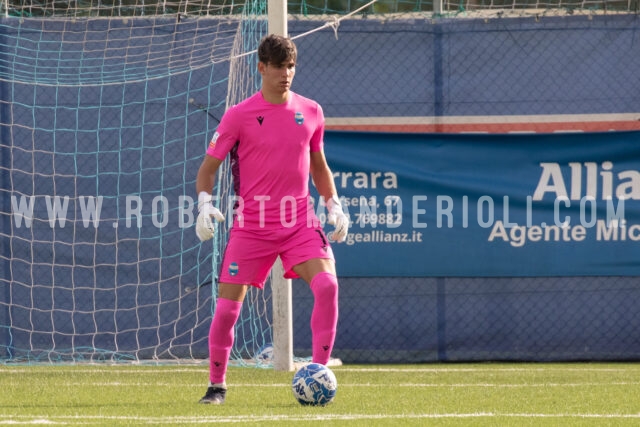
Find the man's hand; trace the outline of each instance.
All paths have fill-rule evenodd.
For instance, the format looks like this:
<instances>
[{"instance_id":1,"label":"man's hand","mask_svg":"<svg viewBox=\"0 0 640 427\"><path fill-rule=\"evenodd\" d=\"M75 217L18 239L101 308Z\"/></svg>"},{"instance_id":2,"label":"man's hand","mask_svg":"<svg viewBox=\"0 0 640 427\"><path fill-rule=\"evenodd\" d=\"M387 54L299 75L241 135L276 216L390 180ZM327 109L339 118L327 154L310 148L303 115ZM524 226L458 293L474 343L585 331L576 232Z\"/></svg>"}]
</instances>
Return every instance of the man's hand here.
<instances>
[{"instance_id":1,"label":"man's hand","mask_svg":"<svg viewBox=\"0 0 640 427\"><path fill-rule=\"evenodd\" d=\"M224 215L217 208L212 205L212 196L204 192L200 192L198 199L198 207L199 213L196 222L195 230L198 238L203 242L213 238L215 231L214 224L212 220L212 216L218 222L224 221Z\"/></svg>"},{"instance_id":2,"label":"man's hand","mask_svg":"<svg viewBox=\"0 0 640 427\"><path fill-rule=\"evenodd\" d=\"M329 224L334 225L335 228L333 234L334 240L340 243L345 241L348 232L349 224L349 219L343 212L339 198L335 194L327 203L327 220Z\"/></svg>"}]
</instances>

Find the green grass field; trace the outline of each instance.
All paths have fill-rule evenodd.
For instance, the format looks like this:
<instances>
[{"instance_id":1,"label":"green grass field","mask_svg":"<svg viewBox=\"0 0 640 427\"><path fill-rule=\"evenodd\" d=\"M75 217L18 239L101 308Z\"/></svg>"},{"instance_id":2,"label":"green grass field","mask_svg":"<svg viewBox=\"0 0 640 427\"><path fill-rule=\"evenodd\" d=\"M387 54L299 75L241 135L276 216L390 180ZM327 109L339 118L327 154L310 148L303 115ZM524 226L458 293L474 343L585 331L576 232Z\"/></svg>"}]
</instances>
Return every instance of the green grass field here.
<instances>
[{"instance_id":1,"label":"green grass field","mask_svg":"<svg viewBox=\"0 0 640 427\"><path fill-rule=\"evenodd\" d=\"M290 386L293 373L253 368L230 367L227 379L230 389L224 406L201 405L197 403L206 388L208 374L207 365L108 365L104 364L0 366L0 425L186 425L218 423L248 425L312 424L362 426L393 425L472 425L476 426L533 425L640 425L640 364L625 363L511 364L478 364L370 365L346 365L333 368L339 384L335 402L325 407L303 407L294 400Z\"/></svg>"}]
</instances>

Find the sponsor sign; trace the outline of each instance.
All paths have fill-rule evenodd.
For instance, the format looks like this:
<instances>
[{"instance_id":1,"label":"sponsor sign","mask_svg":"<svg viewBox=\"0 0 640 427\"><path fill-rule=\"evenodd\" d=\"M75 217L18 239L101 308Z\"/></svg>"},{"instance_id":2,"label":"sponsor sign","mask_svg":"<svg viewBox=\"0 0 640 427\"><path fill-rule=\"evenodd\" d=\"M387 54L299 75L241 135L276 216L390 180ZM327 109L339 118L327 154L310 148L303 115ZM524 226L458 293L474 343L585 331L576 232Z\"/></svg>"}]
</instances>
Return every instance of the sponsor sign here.
<instances>
[{"instance_id":1,"label":"sponsor sign","mask_svg":"<svg viewBox=\"0 0 640 427\"><path fill-rule=\"evenodd\" d=\"M351 227L346 242L333 244L340 276L570 276L593 275L640 275L640 131L628 132L518 135L418 134L371 133L327 131L325 152L344 206L351 219Z\"/></svg>"}]
</instances>

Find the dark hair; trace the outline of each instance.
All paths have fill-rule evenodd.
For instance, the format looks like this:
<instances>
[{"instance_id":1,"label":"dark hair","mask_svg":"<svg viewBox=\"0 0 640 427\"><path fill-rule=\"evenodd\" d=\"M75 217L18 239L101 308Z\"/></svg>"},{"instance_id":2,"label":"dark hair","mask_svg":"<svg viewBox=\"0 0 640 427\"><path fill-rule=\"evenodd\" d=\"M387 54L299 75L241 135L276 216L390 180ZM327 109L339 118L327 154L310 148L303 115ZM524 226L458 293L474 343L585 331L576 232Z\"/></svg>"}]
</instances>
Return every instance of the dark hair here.
<instances>
[{"instance_id":1,"label":"dark hair","mask_svg":"<svg viewBox=\"0 0 640 427\"><path fill-rule=\"evenodd\" d=\"M297 50L295 44L290 38L278 35L272 34L265 37L261 41L258 50L258 55L259 61L268 64L280 65L291 60L296 61L297 57Z\"/></svg>"}]
</instances>

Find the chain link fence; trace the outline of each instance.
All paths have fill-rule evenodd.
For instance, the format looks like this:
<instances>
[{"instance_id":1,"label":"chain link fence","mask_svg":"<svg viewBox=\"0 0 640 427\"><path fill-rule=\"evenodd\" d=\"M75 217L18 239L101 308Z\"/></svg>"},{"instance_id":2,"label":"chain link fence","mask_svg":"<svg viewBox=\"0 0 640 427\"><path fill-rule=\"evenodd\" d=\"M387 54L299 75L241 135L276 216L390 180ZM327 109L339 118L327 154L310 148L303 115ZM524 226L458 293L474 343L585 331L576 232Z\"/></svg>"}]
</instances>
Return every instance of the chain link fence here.
<instances>
[{"instance_id":1,"label":"chain link fence","mask_svg":"<svg viewBox=\"0 0 640 427\"><path fill-rule=\"evenodd\" d=\"M578 132L640 129L640 79L635 71L640 68L640 44L637 40L638 14L625 12L638 10L635 3L514 4L471 2L445 5L446 14L415 13L423 4L389 6L394 16L367 15L341 21L337 27L297 39L301 57L293 89L316 99L323 105L329 129L405 132ZM509 277L375 278L341 277L339 331L334 354L346 362L520 361L635 360L640 356L639 318L635 309L640 299L640 277ZM313 299L303 283L294 283L295 353L309 353L308 317ZM289 24L293 36L312 30L318 23L302 18ZM388 263L402 263L390 252Z\"/></svg>"},{"instance_id":2,"label":"chain link fence","mask_svg":"<svg viewBox=\"0 0 640 427\"><path fill-rule=\"evenodd\" d=\"M636 309L640 300L640 279L636 277L579 277L524 278L491 277L487 278L340 278L340 316L334 356L348 363L397 363L488 361L596 361L637 360L640 354L640 318ZM297 354L310 354L310 336L308 332L308 320L313 298L303 282L294 282L294 346Z\"/></svg>"}]
</instances>

